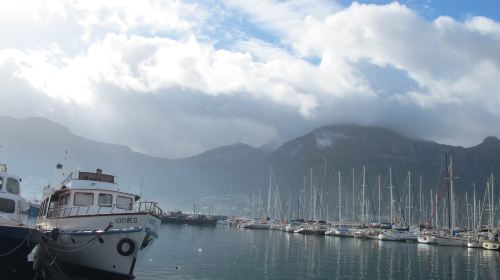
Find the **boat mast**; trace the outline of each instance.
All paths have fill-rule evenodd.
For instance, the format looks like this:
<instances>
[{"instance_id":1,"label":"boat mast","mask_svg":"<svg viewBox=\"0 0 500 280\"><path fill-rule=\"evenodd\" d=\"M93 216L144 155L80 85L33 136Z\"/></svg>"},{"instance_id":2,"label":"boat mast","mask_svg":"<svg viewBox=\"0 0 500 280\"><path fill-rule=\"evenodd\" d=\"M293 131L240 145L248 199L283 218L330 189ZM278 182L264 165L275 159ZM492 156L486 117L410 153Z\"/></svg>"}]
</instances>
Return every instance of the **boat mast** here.
<instances>
[{"instance_id":1,"label":"boat mast","mask_svg":"<svg viewBox=\"0 0 500 280\"><path fill-rule=\"evenodd\" d=\"M419 206L420 218L419 216L420 225L422 225L422 194L422 175L420 175L419 178Z\"/></svg>"},{"instance_id":2,"label":"boat mast","mask_svg":"<svg viewBox=\"0 0 500 280\"><path fill-rule=\"evenodd\" d=\"M494 227L494 216L495 212L494 203L495 199L494 190L494 176L492 172L491 175L491 229L495 228Z\"/></svg>"},{"instance_id":3,"label":"boat mast","mask_svg":"<svg viewBox=\"0 0 500 280\"><path fill-rule=\"evenodd\" d=\"M339 226L341 222L342 213L341 196L341 173L342 172L338 171L338 184L339 190L338 188L339 194L339 207L338 205L339 209Z\"/></svg>"},{"instance_id":4,"label":"boat mast","mask_svg":"<svg viewBox=\"0 0 500 280\"><path fill-rule=\"evenodd\" d=\"M393 196L393 190L392 173L392 169L393 168L389 167L389 175L390 187L389 185L390 191L390 220L391 226L392 226L394 222L393 219L393 205L394 201Z\"/></svg>"},{"instance_id":5,"label":"boat mast","mask_svg":"<svg viewBox=\"0 0 500 280\"><path fill-rule=\"evenodd\" d=\"M355 220L355 177L354 168L352 168L352 221L354 224Z\"/></svg>"},{"instance_id":6,"label":"boat mast","mask_svg":"<svg viewBox=\"0 0 500 280\"><path fill-rule=\"evenodd\" d=\"M438 199L438 195L436 191L435 196L434 206L435 212L435 226L438 227L439 225L438 223L439 219L438 214L439 216L439 210Z\"/></svg>"},{"instance_id":7,"label":"boat mast","mask_svg":"<svg viewBox=\"0 0 500 280\"><path fill-rule=\"evenodd\" d=\"M291 220L290 219L290 215L291 213L293 217L293 213L290 212L292 211L291 204L291 193L289 188L289 195L288 206L287 217L287 221Z\"/></svg>"},{"instance_id":8,"label":"boat mast","mask_svg":"<svg viewBox=\"0 0 500 280\"><path fill-rule=\"evenodd\" d=\"M434 220L433 222L434 214L435 214L434 211L434 203L433 203L434 201L433 196L432 189L430 189L430 208L431 206L430 212L431 210L430 215L430 222L431 226L433 226Z\"/></svg>"},{"instance_id":9,"label":"boat mast","mask_svg":"<svg viewBox=\"0 0 500 280\"><path fill-rule=\"evenodd\" d=\"M362 225L365 225L365 195L366 177L366 169L363 165L363 175L362 192Z\"/></svg>"},{"instance_id":10,"label":"boat mast","mask_svg":"<svg viewBox=\"0 0 500 280\"><path fill-rule=\"evenodd\" d=\"M466 207L467 223L467 229L470 230L470 222L469 209L470 205L468 201L468 194L466 191L465 195L466 201Z\"/></svg>"},{"instance_id":11,"label":"boat mast","mask_svg":"<svg viewBox=\"0 0 500 280\"><path fill-rule=\"evenodd\" d=\"M449 166L448 163L448 157L446 153L445 158L447 171L446 178L448 182L448 201L450 201L451 195L451 185L450 172L451 162ZM450 216L451 210L451 203L448 203L448 226L450 230L452 230L451 219L451 214ZM443 202L446 203L446 201Z\"/></svg>"},{"instance_id":12,"label":"boat mast","mask_svg":"<svg viewBox=\"0 0 500 280\"><path fill-rule=\"evenodd\" d=\"M255 202L254 204L255 200L254 202L255 198L255 194L253 188L252 190L252 210L251 217L252 219L255 218L254 213L254 206Z\"/></svg>"},{"instance_id":13,"label":"boat mast","mask_svg":"<svg viewBox=\"0 0 500 280\"><path fill-rule=\"evenodd\" d=\"M412 172L408 171L408 225L411 225L411 173Z\"/></svg>"},{"instance_id":14,"label":"boat mast","mask_svg":"<svg viewBox=\"0 0 500 280\"><path fill-rule=\"evenodd\" d=\"M477 229L476 225L477 227L476 218L476 194L475 189L476 187L474 182L473 187L473 208L474 206L473 211L473 229L475 230Z\"/></svg>"},{"instance_id":15,"label":"boat mast","mask_svg":"<svg viewBox=\"0 0 500 280\"><path fill-rule=\"evenodd\" d=\"M455 228L455 204L454 190L453 177L453 171L452 158L450 155L450 179L449 177L450 183L450 206L451 216L451 229Z\"/></svg>"},{"instance_id":16,"label":"boat mast","mask_svg":"<svg viewBox=\"0 0 500 280\"><path fill-rule=\"evenodd\" d=\"M313 185L313 172L311 167L310 171L310 175L311 193L312 210L313 217L312 217L315 222L316 220L316 190L314 186Z\"/></svg>"},{"instance_id":17,"label":"boat mast","mask_svg":"<svg viewBox=\"0 0 500 280\"><path fill-rule=\"evenodd\" d=\"M279 195L278 190L279 186L277 185L275 189L274 206L274 218L275 222L277 220L279 215L278 210L278 193Z\"/></svg>"},{"instance_id":18,"label":"boat mast","mask_svg":"<svg viewBox=\"0 0 500 280\"><path fill-rule=\"evenodd\" d=\"M267 219L270 219L271 213L271 204L272 186L272 166L270 166L269 179L269 187L267 200L267 210L266 208Z\"/></svg>"},{"instance_id":19,"label":"boat mast","mask_svg":"<svg viewBox=\"0 0 500 280\"><path fill-rule=\"evenodd\" d=\"M382 176L378 175L378 218L379 226L381 223L381 177Z\"/></svg>"}]
</instances>

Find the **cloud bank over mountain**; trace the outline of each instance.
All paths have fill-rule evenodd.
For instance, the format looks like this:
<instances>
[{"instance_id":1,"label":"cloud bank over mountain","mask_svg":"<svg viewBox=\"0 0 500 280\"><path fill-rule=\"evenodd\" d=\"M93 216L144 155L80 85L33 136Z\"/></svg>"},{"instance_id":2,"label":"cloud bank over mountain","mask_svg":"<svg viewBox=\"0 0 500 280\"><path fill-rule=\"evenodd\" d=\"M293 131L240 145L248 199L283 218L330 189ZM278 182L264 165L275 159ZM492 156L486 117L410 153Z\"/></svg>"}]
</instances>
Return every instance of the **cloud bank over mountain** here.
<instances>
[{"instance_id":1,"label":"cloud bank over mountain","mask_svg":"<svg viewBox=\"0 0 500 280\"><path fill-rule=\"evenodd\" d=\"M500 23L494 19L473 15L459 19L448 16L426 17L412 7L396 2L381 5L324 1L241 1L235 0L202 2L188 1L46 1L18 1L0 9L0 52L1 114L15 117L42 116L64 124L74 133L97 140L127 145L138 151L157 156L182 157L196 154L214 147L239 142L259 146L271 142L281 142L320 125L335 123L352 123L384 126L407 134L450 144L469 146L500 130L500 93L496 82L500 79Z\"/></svg>"}]
</instances>

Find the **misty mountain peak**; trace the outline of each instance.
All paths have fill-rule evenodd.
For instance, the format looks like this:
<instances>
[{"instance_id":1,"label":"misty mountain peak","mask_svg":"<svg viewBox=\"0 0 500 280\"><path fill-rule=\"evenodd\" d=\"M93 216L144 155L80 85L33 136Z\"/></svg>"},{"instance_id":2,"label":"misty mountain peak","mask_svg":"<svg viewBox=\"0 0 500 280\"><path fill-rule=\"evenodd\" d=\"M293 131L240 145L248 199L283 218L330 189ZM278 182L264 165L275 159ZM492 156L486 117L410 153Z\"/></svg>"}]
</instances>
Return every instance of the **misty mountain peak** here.
<instances>
[{"instance_id":1,"label":"misty mountain peak","mask_svg":"<svg viewBox=\"0 0 500 280\"><path fill-rule=\"evenodd\" d=\"M482 142L482 144L491 145L496 145L500 144L500 139L499 139L495 136L487 136Z\"/></svg>"}]
</instances>

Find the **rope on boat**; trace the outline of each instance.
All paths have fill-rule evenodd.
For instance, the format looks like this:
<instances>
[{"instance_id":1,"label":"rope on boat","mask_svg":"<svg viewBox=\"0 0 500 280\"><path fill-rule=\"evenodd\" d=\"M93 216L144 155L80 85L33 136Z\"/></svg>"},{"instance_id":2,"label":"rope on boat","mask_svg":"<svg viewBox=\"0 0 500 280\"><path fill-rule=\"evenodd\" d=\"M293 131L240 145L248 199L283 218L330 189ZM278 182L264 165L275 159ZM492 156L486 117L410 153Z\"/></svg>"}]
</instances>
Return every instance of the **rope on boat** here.
<instances>
[{"instance_id":1,"label":"rope on boat","mask_svg":"<svg viewBox=\"0 0 500 280\"><path fill-rule=\"evenodd\" d=\"M113 226L111 223L101 232L98 232L95 237L94 237L87 241L80 244L61 244L57 243L44 234L42 234L42 238L46 239L48 242L44 244L52 250L59 252L67 253L76 252L84 249L90 246L92 242L96 240ZM61 249L55 246L51 246L50 242L51 243L54 243L58 245L56 246L63 247L78 247L75 249Z\"/></svg>"},{"instance_id":2,"label":"rope on boat","mask_svg":"<svg viewBox=\"0 0 500 280\"><path fill-rule=\"evenodd\" d=\"M59 266L55 261L56 261L57 256L53 257L51 255L46 246L47 244L43 242L43 238L40 238L44 236L45 235L38 232L41 237L40 236L39 242L40 240L39 245L42 249L45 254L51 259L50 263L47 265L51 266L55 265L54 266L63 277L63 279L69 279L68 277Z\"/></svg>"}]
</instances>

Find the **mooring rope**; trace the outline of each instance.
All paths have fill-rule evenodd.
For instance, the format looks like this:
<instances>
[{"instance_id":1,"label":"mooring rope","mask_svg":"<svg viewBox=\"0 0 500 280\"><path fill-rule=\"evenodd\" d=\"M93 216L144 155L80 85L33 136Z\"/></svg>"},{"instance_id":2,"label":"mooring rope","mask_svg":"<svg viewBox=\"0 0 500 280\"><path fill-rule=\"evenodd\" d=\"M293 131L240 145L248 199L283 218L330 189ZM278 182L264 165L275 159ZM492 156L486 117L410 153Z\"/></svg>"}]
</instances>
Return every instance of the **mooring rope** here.
<instances>
[{"instance_id":1,"label":"mooring rope","mask_svg":"<svg viewBox=\"0 0 500 280\"><path fill-rule=\"evenodd\" d=\"M57 243L44 234L42 234L42 238L46 239L49 242L45 243L50 249L51 249L55 251L62 252L67 252L67 253L80 251L90 246L92 242L93 242L106 232L112 227L112 226L111 222L102 232L98 232L95 237L94 237L87 241L80 244L63 244ZM52 246L48 243L53 243L59 245L57 246L66 247L77 247L79 248L73 249L62 249Z\"/></svg>"}]
</instances>

